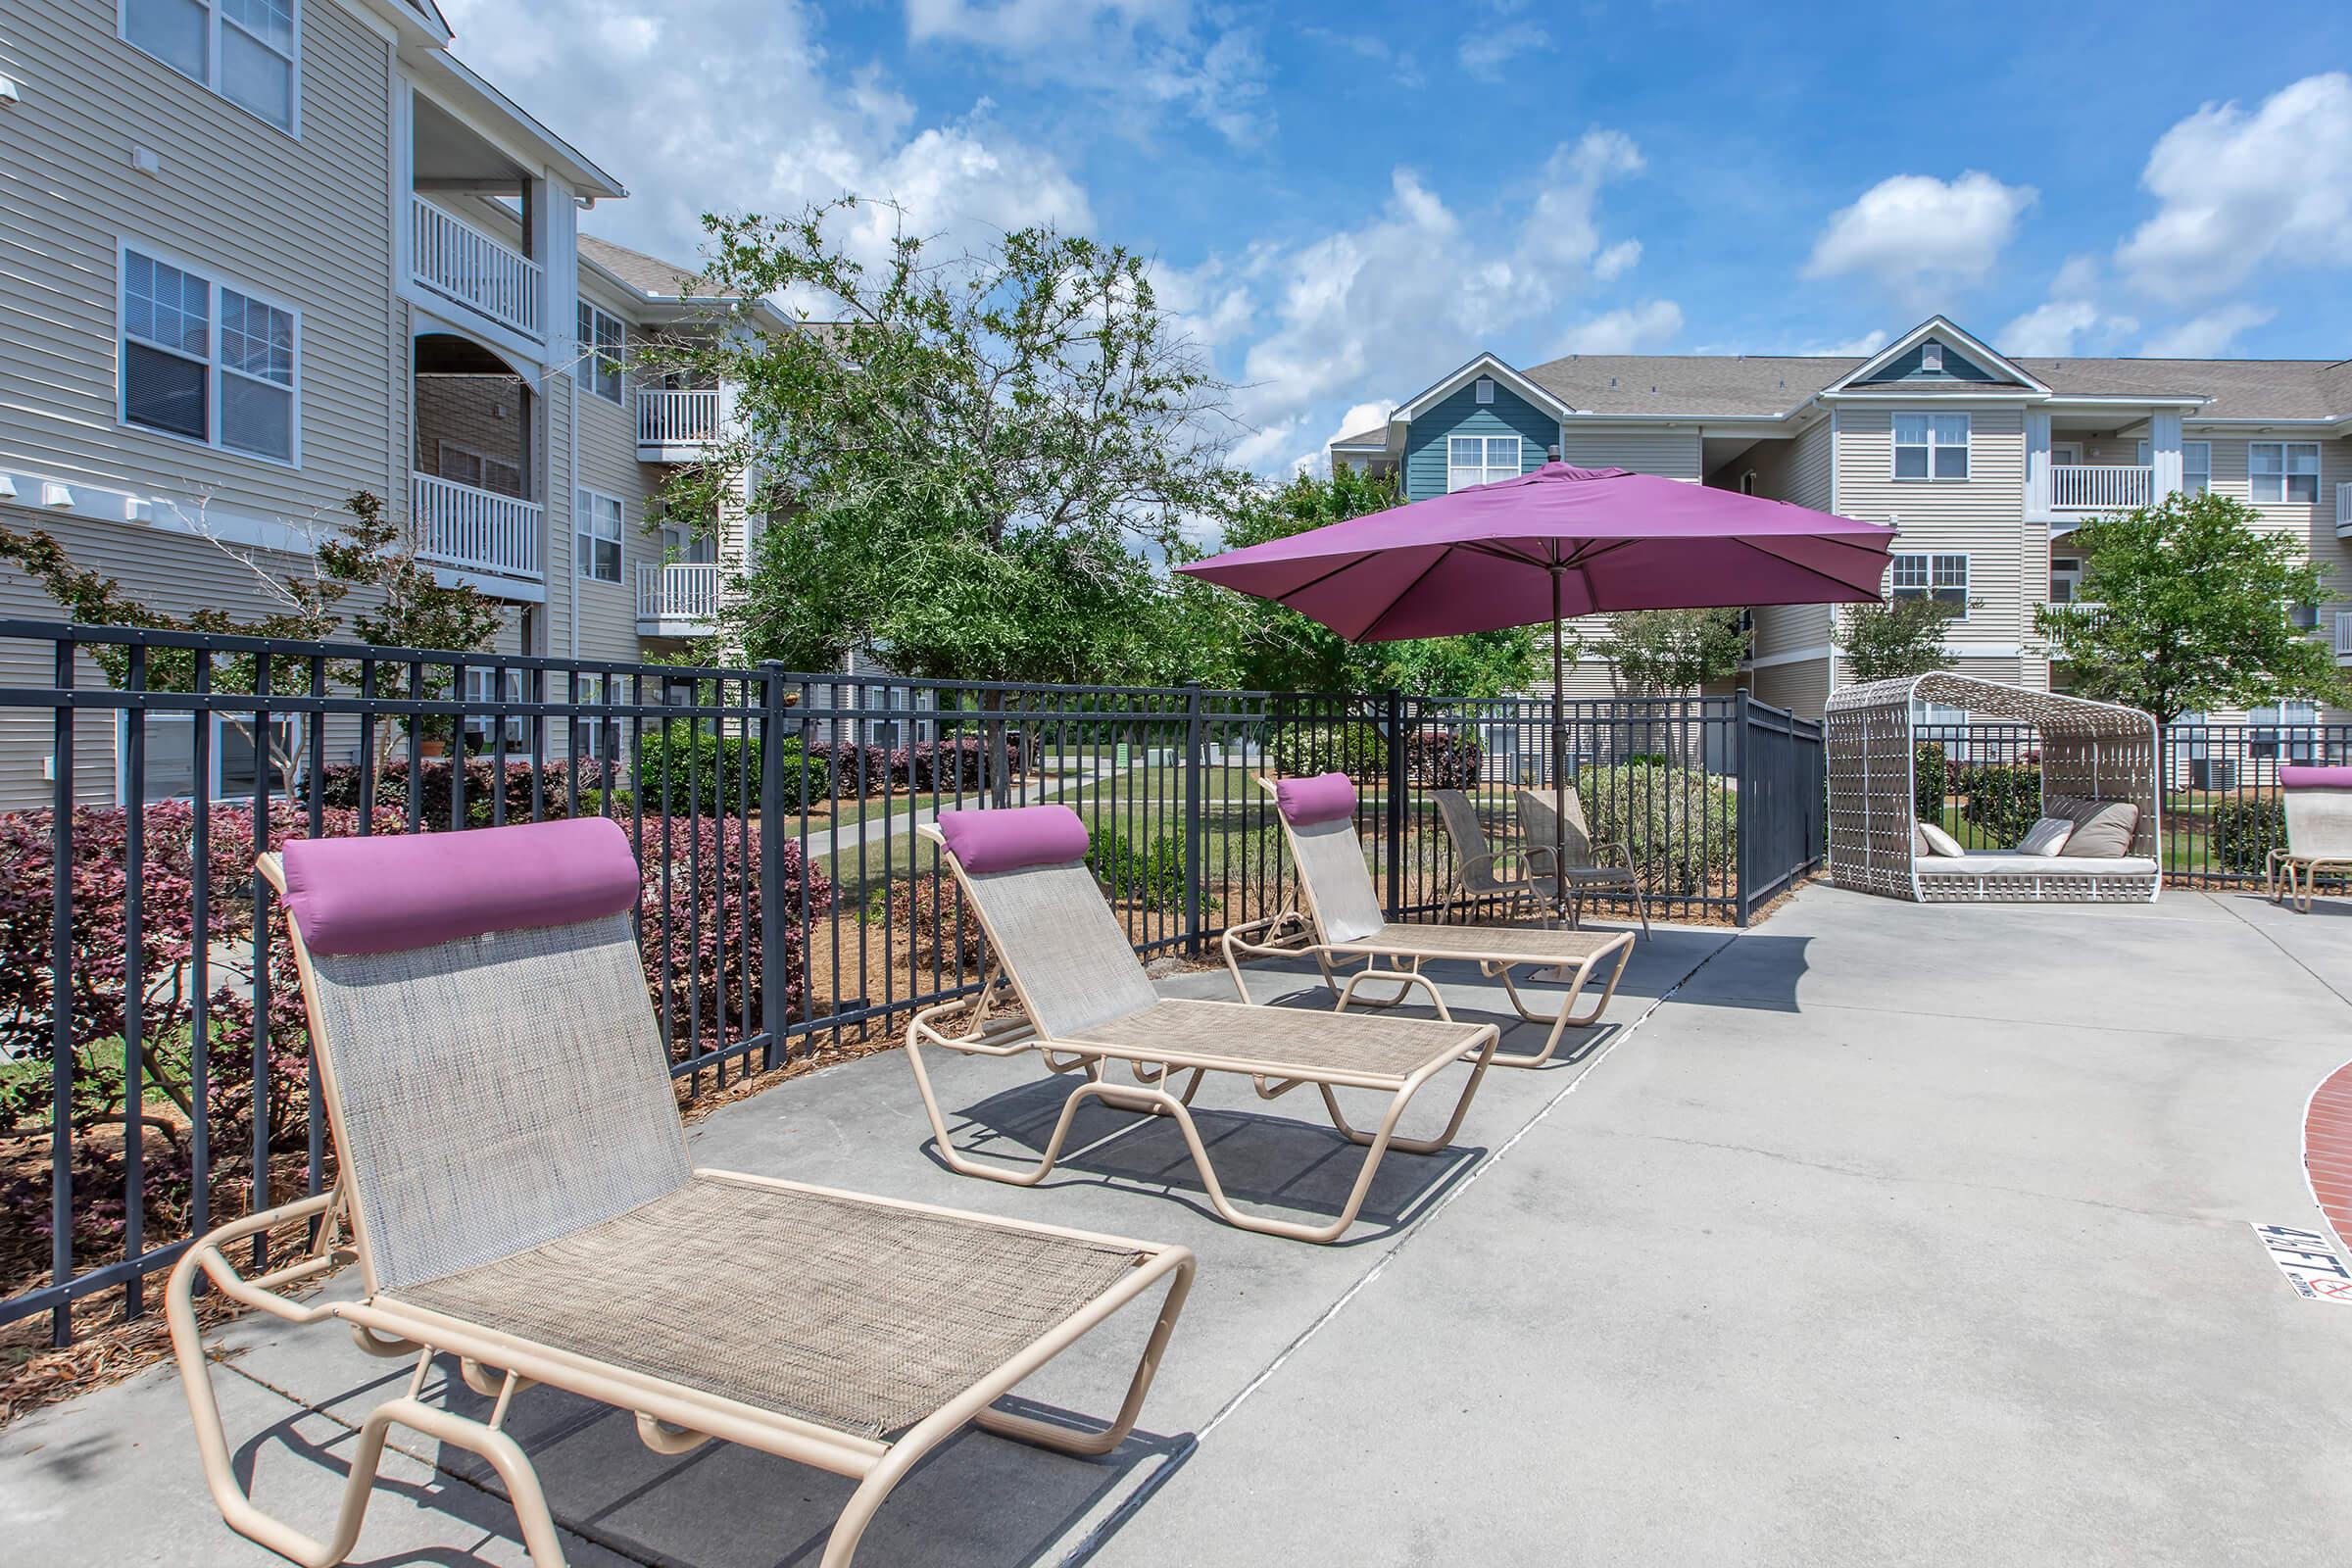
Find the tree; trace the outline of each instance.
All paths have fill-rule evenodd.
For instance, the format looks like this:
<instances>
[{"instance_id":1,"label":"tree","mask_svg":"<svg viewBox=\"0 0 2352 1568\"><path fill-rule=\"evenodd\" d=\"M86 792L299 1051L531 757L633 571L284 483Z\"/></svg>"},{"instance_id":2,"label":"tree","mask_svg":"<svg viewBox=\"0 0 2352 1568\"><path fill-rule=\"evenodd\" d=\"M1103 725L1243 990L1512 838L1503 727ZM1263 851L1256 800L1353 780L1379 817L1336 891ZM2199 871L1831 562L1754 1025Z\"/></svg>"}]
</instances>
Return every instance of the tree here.
<instances>
[{"instance_id":1,"label":"tree","mask_svg":"<svg viewBox=\"0 0 2352 1568\"><path fill-rule=\"evenodd\" d=\"M1855 683L1910 677L1951 669L1958 661L1947 649L1945 639L1949 621L1959 612L1959 607L1925 597L1908 597L1847 606L1839 619L1837 642L1849 679Z\"/></svg>"},{"instance_id":2,"label":"tree","mask_svg":"<svg viewBox=\"0 0 2352 1568\"><path fill-rule=\"evenodd\" d=\"M1750 639L1740 609L1690 609L1621 612L1610 614L1611 649L1621 674L1636 690L1654 695L1680 693L1736 675Z\"/></svg>"},{"instance_id":3,"label":"tree","mask_svg":"<svg viewBox=\"0 0 2352 1568\"><path fill-rule=\"evenodd\" d=\"M2171 723L2186 711L2261 706L2289 697L2342 703L2345 690L2330 651L2290 623L2289 607L2312 608L2328 596L2326 573L2308 561L2296 538L2264 528L2260 513L2231 497L2175 493L2160 503L2078 525L2071 546L2083 562L2082 599L2099 607L2094 614L2056 605L2036 610L2036 626L2053 660L2069 665L2074 693L2148 710L2160 723Z\"/></svg>"},{"instance_id":4,"label":"tree","mask_svg":"<svg viewBox=\"0 0 2352 1568\"><path fill-rule=\"evenodd\" d=\"M1160 306L1142 258L1044 227L1016 230L981 254L937 260L922 240L901 233L883 265L866 267L836 242L834 220L858 204L848 199L784 220L710 217L712 292L731 298L808 301L829 319L770 334L746 312L684 355L689 368L738 387L737 425L711 463L682 474L667 498L674 513L704 516L747 473L755 509L769 514L722 622L749 657L828 668L853 650L874 654L909 677L1109 682L1145 672L1170 598L1154 563L1183 554L1185 524L1222 517L1248 489L1248 476L1226 466L1221 384Z\"/></svg>"},{"instance_id":5,"label":"tree","mask_svg":"<svg viewBox=\"0 0 2352 1568\"><path fill-rule=\"evenodd\" d=\"M1215 680L1248 689L1356 692L1396 688L1429 695L1490 697L1527 686L1539 664L1536 637L1528 628L1385 643L1352 644L1326 626L1285 607L1187 579L1178 592L1196 596L1194 644L1206 650ZM1393 480L1340 467L1326 478L1302 473L1284 485L1259 489L1225 526L1222 549L1240 549L1393 507L1399 501Z\"/></svg>"}]
</instances>

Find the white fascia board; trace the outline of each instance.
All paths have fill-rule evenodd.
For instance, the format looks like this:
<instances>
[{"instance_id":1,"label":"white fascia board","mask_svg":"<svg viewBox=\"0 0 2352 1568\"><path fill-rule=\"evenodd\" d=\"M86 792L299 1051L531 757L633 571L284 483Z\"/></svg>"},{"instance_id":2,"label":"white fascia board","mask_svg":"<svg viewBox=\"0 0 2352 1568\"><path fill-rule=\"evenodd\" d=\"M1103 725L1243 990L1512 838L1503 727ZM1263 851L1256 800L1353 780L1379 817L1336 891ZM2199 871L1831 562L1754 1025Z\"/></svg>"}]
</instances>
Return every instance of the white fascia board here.
<instances>
[{"instance_id":1,"label":"white fascia board","mask_svg":"<svg viewBox=\"0 0 2352 1568\"><path fill-rule=\"evenodd\" d=\"M1935 315L1912 328L1824 391L1833 392L1866 380L1886 366L1894 362L1927 337L1934 336L1951 341L1984 368L2003 370L2032 390L2046 394L2051 389L1989 346L1943 316Z\"/></svg>"},{"instance_id":2,"label":"white fascia board","mask_svg":"<svg viewBox=\"0 0 2352 1568\"><path fill-rule=\"evenodd\" d=\"M1489 351L1484 351L1401 405L1391 415L1391 423L1409 422L1418 410L1445 397L1464 383L1483 374L1497 380L1543 411L1560 418L1576 412L1557 396L1528 378Z\"/></svg>"}]
</instances>

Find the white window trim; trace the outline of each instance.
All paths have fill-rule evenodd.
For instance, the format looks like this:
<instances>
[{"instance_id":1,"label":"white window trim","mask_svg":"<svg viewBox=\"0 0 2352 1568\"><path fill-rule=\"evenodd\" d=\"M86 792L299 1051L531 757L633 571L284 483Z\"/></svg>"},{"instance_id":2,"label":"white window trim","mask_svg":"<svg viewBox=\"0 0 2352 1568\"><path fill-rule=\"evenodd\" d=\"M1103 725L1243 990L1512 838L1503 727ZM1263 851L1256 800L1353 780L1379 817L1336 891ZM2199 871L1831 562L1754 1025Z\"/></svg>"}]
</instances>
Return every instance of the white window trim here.
<instances>
[{"instance_id":1,"label":"white window trim","mask_svg":"<svg viewBox=\"0 0 2352 1568\"><path fill-rule=\"evenodd\" d=\"M114 412L117 428L217 451L231 457L293 469L301 468L303 450L304 322L302 310L287 300L140 237L120 234L116 242L117 266ZM125 403L125 357L122 352L128 318L128 258L134 251L152 262L161 263L204 281L208 289L208 352L206 357L207 437L199 438L129 419ZM220 437L222 412L221 381L224 374L244 375L222 366L220 293L224 287L260 304L286 314L293 319L292 382L286 387L291 399L289 417L290 455L284 459L226 444ZM162 351L187 358L183 351Z\"/></svg>"},{"instance_id":2,"label":"white window trim","mask_svg":"<svg viewBox=\"0 0 2352 1568\"><path fill-rule=\"evenodd\" d=\"M628 323L625 319L583 296L578 302L579 309L589 315L589 331L578 345L580 381L589 394L618 406L624 406L626 401L626 369L629 341ZM594 333L599 318L613 324L618 333L617 360L612 376L613 390L609 394L599 388L599 350Z\"/></svg>"},{"instance_id":3,"label":"white window trim","mask_svg":"<svg viewBox=\"0 0 2352 1568\"><path fill-rule=\"evenodd\" d=\"M1480 376L1474 382L1474 404L1481 406L1492 406L1494 401L1494 382L1491 376Z\"/></svg>"},{"instance_id":4,"label":"white window trim","mask_svg":"<svg viewBox=\"0 0 2352 1568\"><path fill-rule=\"evenodd\" d=\"M1897 561L1917 559L1928 562L1928 583L1925 589L1906 591L1904 597L1933 597L1937 589L1935 579L1936 563L1956 560L1961 563L1960 599L1950 618L1956 622L1965 622L1969 617L1969 605L1973 575L1973 564L1968 552L1912 550L1889 552L1887 596L1891 601L1897 594L1892 564Z\"/></svg>"},{"instance_id":5,"label":"white window trim","mask_svg":"<svg viewBox=\"0 0 2352 1568\"><path fill-rule=\"evenodd\" d=\"M1944 371L1943 346L1939 341L1930 340L1922 344L1922 371L1934 371L1940 372Z\"/></svg>"},{"instance_id":6,"label":"white window trim","mask_svg":"<svg viewBox=\"0 0 2352 1568\"><path fill-rule=\"evenodd\" d=\"M283 801L288 784L298 790L306 780L309 757L308 734L302 714L272 711L268 714L270 728L285 727L289 732L289 749L292 759L291 779L273 778L271 784L272 799ZM207 757L206 798L216 806L251 799L248 793L224 794L221 779L223 755L222 732L241 715L233 712L214 711L203 715L211 723L212 735ZM129 806L128 710L117 712L114 797L118 808ZM150 737L159 726L192 724L199 715L189 710L148 710L145 715ZM270 763L266 745L257 760L257 774ZM161 796L146 804L192 799L192 796Z\"/></svg>"},{"instance_id":7,"label":"white window trim","mask_svg":"<svg viewBox=\"0 0 2352 1568\"><path fill-rule=\"evenodd\" d=\"M2324 456L2321 442L2274 440L2248 442L2246 465L2249 501L2255 506L2318 506L2324 495ZM2309 451L2314 465L2310 476L2315 484L2312 501L2300 502L2291 499L2289 480L2300 476L2289 467L2297 451ZM2259 475L2254 471L2253 455L2256 450L2266 448L2277 449L2279 453L2280 470L2275 475ZM2265 499L2255 494L2256 480L2275 476L2279 480L2280 490L2278 499Z\"/></svg>"},{"instance_id":8,"label":"white window trim","mask_svg":"<svg viewBox=\"0 0 2352 1568\"><path fill-rule=\"evenodd\" d=\"M1520 475L1524 472L1525 439L1515 434L1495 435L1488 434L1450 433L1445 437L1446 461L1446 493ZM1452 443L1457 440L1478 440L1481 444L1481 463L1475 466L1456 465L1453 460ZM1494 463L1495 443L1511 442L1511 455L1507 466ZM1456 483L1456 475L1476 472L1481 477L1462 483ZM1505 470L1497 474L1497 467Z\"/></svg>"},{"instance_id":9,"label":"white window trim","mask_svg":"<svg viewBox=\"0 0 2352 1568\"><path fill-rule=\"evenodd\" d=\"M627 507L623 498L582 486L574 494L574 575L583 580L618 586L626 576L625 538L627 527ZM610 539L617 547L615 575L609 579L594 574L594 543L601 537L595 532L598 522L598 502L610 502L615 509L615 530ZM584 551L579 547L583 539L590 541L590 548Z\"/></svg>"},{"instance_id":10,"label":"white window trim","mask_svg":"<svg viewBox=\"0 0 2352 1568\"><path fill-rule=\"evenodd\" d=\"M117 0L119 40L130 48L184 78L197 82L222 101L270 128L299 140L302 136L304 0L289 0L292 48L289 80L289 122L282 125L225 94L219 84L221 58L220 31L225 26L235 26L249 38L256 36L223 16L220 0L193 0L206 8L206 61L209 79L193 76L133 41L128 32L129 0ZM277 52L263 41L263 47Z\"/></svg>"},{"instance_id":11,"label":"white window trim","mask_svg":"<svg viewBox=\"0 0 2352 1568\"><path fill-rule=\"evenodd\" d=\"M1967 483L1973 476L1973 416L1967 412L1905 409L1891 412L1889 418L1889 480L1903 484L1934 483L1954 484ZM1896 421L1909 417L1923 418L1927 425L1927 442L1924 448L1928 456L1926 475L1905 477L1899 474L1899 453L1906 444L1896 441ZM1966 457L1969 472L1954 476L1936 475L1936 454L1951 443L1938 443L1936 437L1936 421L1939 418L1956 418L1962 421L1964 433L1958 447Z\"/></svg>"}]
</instances>

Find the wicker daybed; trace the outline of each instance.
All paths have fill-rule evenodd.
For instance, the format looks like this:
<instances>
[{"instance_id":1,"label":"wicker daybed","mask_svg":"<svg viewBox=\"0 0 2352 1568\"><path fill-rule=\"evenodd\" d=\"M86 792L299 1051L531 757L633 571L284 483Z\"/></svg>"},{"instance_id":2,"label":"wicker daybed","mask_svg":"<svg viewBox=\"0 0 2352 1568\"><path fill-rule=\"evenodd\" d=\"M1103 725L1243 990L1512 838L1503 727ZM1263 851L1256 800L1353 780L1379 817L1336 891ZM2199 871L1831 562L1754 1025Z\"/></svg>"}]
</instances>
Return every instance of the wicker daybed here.
<instances>
[{"instance_id":1,"label":"wicker daybed","mask_svg":"<svg viewBox=\"0 0 2352 1568\"><path fill-rule=\"evenodd\" d=\"M2118 706L1943 673L1852 686L1833 695L1826 711L1831 873L1837 886L1919 902L2154 902L2161 884L2157 728L2149 714ZM1915 819L1916 701L1965 708L1974 719L2033 726L2039 734L2043 814L2064 816L2110 802L2136 808L2127 854L2108 858L1982 850L1955 857L1918 853L1921 838Z\"/></svg>"}]
</instances>

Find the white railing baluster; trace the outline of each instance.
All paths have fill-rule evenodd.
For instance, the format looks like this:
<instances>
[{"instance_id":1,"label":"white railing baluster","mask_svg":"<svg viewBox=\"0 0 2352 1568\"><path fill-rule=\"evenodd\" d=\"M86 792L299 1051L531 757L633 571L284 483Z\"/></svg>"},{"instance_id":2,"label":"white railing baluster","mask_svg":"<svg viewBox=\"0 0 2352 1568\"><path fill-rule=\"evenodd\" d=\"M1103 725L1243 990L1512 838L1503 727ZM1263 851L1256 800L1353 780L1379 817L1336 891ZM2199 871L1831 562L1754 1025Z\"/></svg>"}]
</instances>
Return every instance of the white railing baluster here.
<instances>
[{"instance_id":1,"label":"white railing baluster","mask_svg":"<svg viewBox=\"0 0 2352 1568\"><path fill-rule=\"evenodd\" d=\"M532 337L544 338L544 269L537 263L418 195L412 196L412 273L416 282Z\"/></svg>"},{"instance_id":2,"label":"white railing baluster","mask_svg":"<svg viewBox=\"0 0 2352 1568\"><path fill-rule=\"evenodd\" d=\"M721 566L711 563L675 563L662 565L641 564L638 579L638 615L641 620L709 621L716 618L721 593Z\"/></svg>"},{"instance_id":3,"label":"white railing baluster","mask_svg":"<svg viewBox=\"0 0 2352 1568\"><path fill-rule=\"evenodd\" d=\"M533 579L542 577L543 508L538 504L420 473L413 475L412 507L420 534L419 553L429 560L466 569Z\"/></svg>"},{"instance_id":4,"label":"white railing baluster","mask_svg":"<svg viewBox=\"0 0 2352 1568\"><path fill-rule=\"evenodd\" d=\"M678 390L647 388L638 392L638 440L642 447L692 447L708 444L717 437L720 410L719 393L714 389Z\"/></svg>"},{"instance_id":5,"label":"white railing baluster","mask_svg":"<svg viewBox=\"0 0 2352 1568\"><path fill-rule=\"evenodd\" d=\"M2148 505L2153 497L2153 468L2143 465L2052 465L2052 505L2055 510L2099 512L2126 511Z\"/></svg>"}]
</instances>

